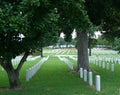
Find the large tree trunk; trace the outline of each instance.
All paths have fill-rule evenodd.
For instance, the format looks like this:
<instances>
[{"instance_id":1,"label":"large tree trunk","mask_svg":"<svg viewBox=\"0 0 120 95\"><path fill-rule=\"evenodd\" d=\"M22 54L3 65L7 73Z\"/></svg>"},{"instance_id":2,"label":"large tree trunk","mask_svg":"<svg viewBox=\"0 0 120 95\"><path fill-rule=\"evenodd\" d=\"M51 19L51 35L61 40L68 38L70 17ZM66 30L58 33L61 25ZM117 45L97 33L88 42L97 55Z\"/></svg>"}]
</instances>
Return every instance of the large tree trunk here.
<instances>
[{"instance_id":1,"label":"large tree trunk","mask_svg":"<svg viewBox=\"0 0 120 95\"><path fill-rule=\"evenodd\" d=\"M77 66L77 70L78 72L80 67L81 67L88 70L90 69L89 66L88 52L88 38L86 30L85 31L79 32L77 32L77 43L78 57Z\"/></svg>"},{"instance_id":2,"label":"large tree trunk","mask_svg":"<svg viewBox=\"0 0 120 95\"><path fill-rule=\"evenodd\" d=\"M29 52L26 52L22 58L17 68L18 69L14 69L13 65L12 64L11 59L7 59L3 61L2 61L1 65L5 70L7 73L9 81L9 84L11 89L20 88L21 86L20 78L19 77L19 73L21 69L23 64L26 60L26 59L29 54Z\"/></svg>"},{"instance_id":3,"label":"large tree trunk","mask_svg":"<svg viewBox=\"0 0 120 95\"><path fill-rule=\"evenodd\" d=\"M91 44L92 39L91 41L91 36L89 34L89 40L88 44L89 50L89 56L91 56L91 52L92 48L91 46L92 42Z\"/></svg>"},{"instance_id":4,"label":"large tree trunk","mask_svg":"<svg viewBox=\"0 0 120 95\"><path fill-rule=\"evenodd\" d=\"M21 87L21 83L19 77L19 73L13 70L11 71L9 71L7 72L9 80L10 87L11 89L20 88Z\"/></svg>"},{"instance_id":5,"label":"large tree trunk","mask_svg":"<svg viewBox=\"0 0 120 95\"><path fill-rule=\"evenodd\" d=\"M12 65L12 64L11 60L7 61L4 61L5 64L2 64L2 66L5 70L7 73L9 81L10 88L12 89L16 88L20 88L21 86L20 80L19 77L19 72L18 72L15 70L14 69Z\"/></svg>"}]
</instances>

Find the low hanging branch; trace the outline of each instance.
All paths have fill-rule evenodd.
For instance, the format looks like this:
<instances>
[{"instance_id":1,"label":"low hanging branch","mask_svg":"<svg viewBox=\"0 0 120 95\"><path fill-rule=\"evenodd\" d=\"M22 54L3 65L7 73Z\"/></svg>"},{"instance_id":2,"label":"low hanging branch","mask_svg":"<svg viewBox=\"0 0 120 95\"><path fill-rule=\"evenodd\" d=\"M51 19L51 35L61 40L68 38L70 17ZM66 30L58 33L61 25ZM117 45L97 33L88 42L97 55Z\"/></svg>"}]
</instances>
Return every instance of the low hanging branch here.
<instances>
[{"instance_id":1,"label":"low hanging branch","mask_svg":"<svg viewBox=\"0 0 120 95\"><path fill-rule=\"evenodd\" d=\"M20 62L16 70L18 73L22 67L22 66L26 60L29 54L29 52L25 52L25 53Z\"/></svg>"}]
</instances>

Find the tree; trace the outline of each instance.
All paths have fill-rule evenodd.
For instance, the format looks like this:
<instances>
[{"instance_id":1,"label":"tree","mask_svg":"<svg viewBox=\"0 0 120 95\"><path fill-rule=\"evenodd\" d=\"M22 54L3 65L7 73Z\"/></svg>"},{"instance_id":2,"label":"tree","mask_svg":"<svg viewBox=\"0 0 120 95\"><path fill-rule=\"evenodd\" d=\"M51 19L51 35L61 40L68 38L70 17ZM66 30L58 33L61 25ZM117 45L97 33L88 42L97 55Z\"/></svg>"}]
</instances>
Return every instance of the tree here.
<instances>
[{"instance_id":1,"label":"tree","mask_svg":"<svg viewBox=\"0 0 120 95\"><path fill-rule=\"evenodd\" d=\"M21 15L19 12L13 11L17 9L10 3L6 2L1 2L2 4L0 11L0 46L1 44L0 51L0 63L3 68L4 68L8 75L10 86L11 88L17 86L21 85L20 84L19 76L19 72L21 68L21 66L27 57L29 53L27 49L26 47L25 49L25 47L21 49L24 45L24 38L21 37L22 34L26 34L27 28L27 24L26 24L27 22L23 19L26 19L26 17ZM11 59L16 57L17 55L22 53L24 50L24 55L19 64L17 69L15 71L13 66L11 60Z\"/></svg>"},{"instance_id":2,"label":"tree","mask_svg":"<svg viewBox=\"0 0 120 95\"><path fill-rule=\"evenodd\" d=\"M104 37L109 41L113 43L114 43L114 39L117 37L120 37L120 28L119 30L120 26L119 27L120 23L120 19L119 21L120 17L120 11L114 10L116 9L111 9L111 13L107 15L105 21L104 19L105 23L103 24L103 28L106 32L103 33Z\"/></svg>"},{"instance_id":3,"label":"tree","mask_svg":"<svg viewBox=\"0 0 120 95\"><path fill-rule=\"evenodd\" d=\"M110 45L110 44L103 36L99 36L101 37L98 37L97 41L97 45Z\"/></svg>"},{"instance_id":4,"label":"tree","mask_svg":"<svg viewBox=\"0 0 120 95\"><path fill-rule=\"evenodd\" d=\"M61 49L61 45L65 45L66 43L64 39L65 38L59 37L58 44Z\"/></svg>"},{"instance_id":5,"label":"tree","mask_svg":"<svg viewBox=\"0 0 120 95\"><path fill-rule=\"evenodd\" d=\"M78 71L80 67L82 67L89 70L88 54L87 50L88 46L88 39L87 32L88 34L87 28L88 30L91 26L91 22L89 21L89 17L88 17L86 9L85 11L84 0L77 0L79 1L71 0L64 0L60 1L56 1L56 3L55 3L57 7L56 7L60 16L59 20L59 24L61 28L61 32L62 30L66 36L66 40L70 40L71 38L71 34L75 28L77 32L77 42L78 56L78 60L77 64L78 62L77 71Z\"/></svg>"},{"instance_id":6,"label":"tree","mask_svg":"<svg viewBox=\"0 0 120 95\"><path fill-rule=\"evenodd\" d=\"M24 1L18 0L14 0L8 1L10 0L6 0L4 1L0 1L0 7L1 5L0 12L0 55L0 65L4 68L7 73L9 80L10 88L12 88L12 89L21 87L21 83L19 77L19 73L28 55L39 49L41 42L44 43L40 46L42 46L50 44L52 43L49 41L57 41L56 36L57 38L57 24L56 24L58 17L54 8L52 6L51 8L51 3L48 1L40 0L42 1L36 0L30 0L32 1L26 0L22 0ZM17 68L14 68L11 60L17 56L21 54L21 53L25 53L24 54ZM48 40L48 44L46 43ZM45 38L47 37L48 39Z\"/></svg>"},{"instance_id":7,"label":"tree","mask_svg":"<svg viewBox=\"0 0 120 95\"><path fill-rule=\"evenodd\" d=\"M90 37L89 38L88 44L89 52L89 56L91 56L91 49L95 47L97 44L97 39Z\"/></svg>"},{"instance_id":8,"label":"tree","mask_svg":"<svg viewBox=\"0 0 120 95\"><path fill-rule=\"evenodd\" d=\"M72 38L71 44L75 46L76 48L77 46L76 47L77 42L76 38L74 38L73 40Z\"/></svg>"}]
</instances>

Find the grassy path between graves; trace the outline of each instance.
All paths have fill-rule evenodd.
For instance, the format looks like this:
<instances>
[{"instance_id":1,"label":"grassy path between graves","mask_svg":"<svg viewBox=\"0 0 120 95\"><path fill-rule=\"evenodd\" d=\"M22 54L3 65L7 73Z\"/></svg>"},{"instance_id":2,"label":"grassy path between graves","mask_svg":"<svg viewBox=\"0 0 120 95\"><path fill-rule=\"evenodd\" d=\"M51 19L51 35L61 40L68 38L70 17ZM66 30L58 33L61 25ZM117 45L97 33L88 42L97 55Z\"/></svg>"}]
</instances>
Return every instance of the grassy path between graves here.
<instances>
[{"instance_id":1,"label":"grassy path between graves","mask_svg":"<svg viewBox=\"0 0 120 95\"><path fill-rule=\"evenodd\" d=\"M115 67L115 72L109 71L111 70L106 70L96 66L93 64L91 64L91 68L97 71L96 75L97 74L101 75L101 81L102 91L100 92L96 92L95 89L90 87L89 84L84 82L83 79L79 78L79 74L74 74L70 73L70 68L65 63L61 61L56 57L51 56L43 65L42 65L40 69L32 79L31 78L29 82L26 82L25 77L25 75L26 69L32 66L38 62L39 62L39 59L36 60L31 62L26 62L23 67L21 72L21 76L20 76L23 87L23 89L17 90L8 90L10 89L5 90L1 90L1 88L0 89L0 95L119 95L120 87L120 65L116 64ZM7 77L5 73L6 72L0 71L0 87L3 87L3 86L7 87L8 85ZM68 58L70 61L74 63L74 69L76 65L76 61L72 61L74 60ZM95 80L95 75L94 73L93 79ZM94 82L95 84L95 81Z\"/></svg>"}]
</instances>

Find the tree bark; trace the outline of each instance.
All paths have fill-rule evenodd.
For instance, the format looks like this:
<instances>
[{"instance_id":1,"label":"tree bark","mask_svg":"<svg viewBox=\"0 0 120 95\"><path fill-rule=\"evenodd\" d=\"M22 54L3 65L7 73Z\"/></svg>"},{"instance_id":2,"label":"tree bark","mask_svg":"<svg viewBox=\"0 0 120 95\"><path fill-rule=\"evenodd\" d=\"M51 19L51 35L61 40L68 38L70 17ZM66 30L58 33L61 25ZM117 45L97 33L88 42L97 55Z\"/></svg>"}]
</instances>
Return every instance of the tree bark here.
<instances>
[{"instance_id":1,"label":"tree bark","mask_svg":"<svg viewBox=\"0 0 120 95\"><path fill-rule=\"evenodd\" d=\"M16 72L20 72L21 69L28 56L29 54L28 50L27 52L24 53L24 55L21 60L16 70Z\"/></svg>"},{"instance_id":2,"label":"tree bark","mask_svg":"<svg viewBox=\"0 0 120 95\"><path fill-rule=\"evenodd\" d=\"M10 87L11 89L20 88L21 87L21 83L19 77L19 73L17 73L14 71L8 71L7 73L8 75Z\"/></svg>"},{"instance_id":3,"label":"tree bark","mask_svg":"<svg viewBox=\"0 0 120 95\"><path fill-rule=\"evenodd\" d=\"M9 59L9 61L5 61L3 62L5 63L1 64L3 68L4 68L7 73L9 81L10 88L12 89L16 88L20 88L21 87L21 83L19 77L19 72L16 72L16 69L15 71L12 65L12 63Z\"/></svg>"},{"instance_id":4,"label":"tree bark","mask_svg":"<svg viewBox=\"0 0 120 95\"><path fill-rule=\"evenodd\" d=\"M5 70L7 73L9 81L9 84L11 89L20 88L21 86L20 78L19 77L19 73L21 69L23 64L26 60L26 59L29 54L29 52L26 52L20 62L16 70L14 68L12 64L11 59L4 60L1 64L1 65Z\"/></svg>"},{"instance_id":5,"label":"tree bark","mask_svg":"<svg viewBox=\"0 0 120 95\"><path fill-rule=\"evenodd\" d=\"M89 65L88 52L88 38L86 30L85 30L81 32L77 32L77 45L78 55L77 66L77 70L78 72L80 67L85 69L90 70Z\"/></svg>"},{"instance_id":6,"label":"tree bark","mask_svg":"<svg viewBox=\"0 0 120 95\"><path fill-rule=\"evenodd\" d=\"M91 45L89 48L89 56L91 56Z\"/></svg>"},{"instance_id":7,"label":"tree bark","mask_svg":"<svg viewBox=\"0 0 120 95\"><path fill-rule=\"evenodd\" d=\"M91 41L91 36L89 34L89 40L88 44L89 50L89 56L91 56L91 48L92 50L91 46L92 42L91 44L92 39Z\"/></svg>"}]
</instances>

